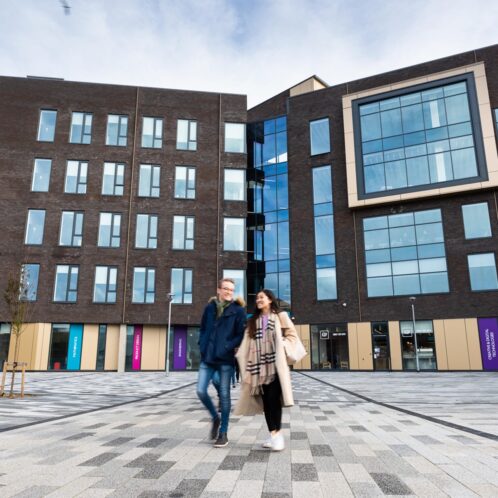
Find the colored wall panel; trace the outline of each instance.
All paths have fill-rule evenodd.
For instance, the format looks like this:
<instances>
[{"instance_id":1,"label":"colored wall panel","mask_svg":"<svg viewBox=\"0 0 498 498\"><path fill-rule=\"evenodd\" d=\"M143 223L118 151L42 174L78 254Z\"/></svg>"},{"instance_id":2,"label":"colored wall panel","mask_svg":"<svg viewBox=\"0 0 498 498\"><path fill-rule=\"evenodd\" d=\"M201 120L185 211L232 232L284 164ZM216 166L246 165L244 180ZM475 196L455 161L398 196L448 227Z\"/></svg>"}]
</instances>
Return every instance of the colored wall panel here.
<instances>
[{"instance_id":1,"label":"colored wall panel","mask_svg":"<svg viewBox=\"0 0 498 498\"><path fill-rule=\"evenodd\" d=\"M99 325L90 324L85 324L84 327L83 342L81 360L81 370L96 370L96 362L98 342L98 337Z\"/></svg>"},{"instance_id":2,"label":"colored wall panel","mask_svg":"<svg viewBox=\"0 0 498 498\"><path fill-rule=\"evenodd\" d=\"M470 369L479 371L483 369L482 363L482 359L481 355L479 334L477 320L476 318L472 318L468 319L465 319L466 327L467 340L469 355Z\"/></svg>"},{"instance_id":3,"label":"colored wall panel","mask_svg":"<svg viewBox=\"0 0 498 498\"><path fill-rule=\"evenodd\" d=\"M446 337L445 333L444 320L433 320L433 326L435 339L436 353L436 358L438 370L449 370L448 359L446 343Z\"/></svg>"},{"instance_id":4,"label":"colored wall panel","mask_svg":"<svg viewBox=\"0 0 498 498\"><path fill-rule=\"evenodd\" d=\"M358 323L357 326L358 350L358 365L360 370L373 370L372 340L371 337L371 326L370 322L365 322L363 323Z\"/></svg>"},{"instance_id":5,"label":"colored wall panel","mask_svg":"<svg viewBox=\"0 0 498 498\"><path fill-rule=\"evenodd\" d=\"M467 343L467 337L464 319L450 319L448 320L444 320L444 324L448 362L448 370L469 370L470 366Z\"/></svg>"},{"instance_id":6,"label":"colored wall panel","mask_svg":"<svg viewBox=\"0 0 498 498\"><path fill-rule=\"evenodd\" d=\"M358 370L359 368L358 338L357 327L358 323L348 323L348 342L349 352L350 370Z\"/></svg>"},{"instance_id":7,"label":"colored wall panel","mask_svg":"<svg viewBox=\"0 0 498 498\"><path fill-rule=\"evenodd\" d=\"M132 362L132 370L140 370L141 366L142 338L143 340L143 327L136 325L134 329L133 343Z\"/></svg>"},{"instance_id":8,"label":"colored wall panel","mask_svg":"<svg viewBox=\"0 0 498 498\"><path fill-rule=\"evenodd\" d=\"M82 344L83 338L83 324L71 324L70 329L68 345L67 362L67 370L79 370L81 363Z\"/></svg>"},{"instance_id":9,"label":"colored wall panel","mask_svg":"<svg viewBox=\"0 0 498 498\"><path fill-rule=\"evenodd\" d=\"M181 326L175 326L174 329L173 359L173 370L186 370L186 359L187 353L186 349L187 345L187 327Z\"/></svg>"},{"instance_id":10,"label":"colored wall panel","mask_svg":"<svg viewBox=\"0 0 498 498\"><path fill-rule=\"evenodd\" d=\"M120 325L108 325L107 328L106 344L106 348L104 368L106 370L118 370L118 357L119 341Z\"/></svg>"},{"instance_id":11,"label":"colored wall panel","mask_svg":"<svg viewBox=\"0 0 498 498\"><path fill-rule=\"evenodd\" d=\"M399 321L389 321L388 323L390 347L391 365L391 370L402 370L401 343Z\"/></svg>"},{"instance_id":12,"label":"colored wall panel","mask_svg":"<svg viewBox=\"0 0 498 498\"><path fill-rule=\"evenodd\" d=\"M144 326L143 329L141 364L141 370L160 370L162 365L164 364L165 353L165 349L161 347L161 335L165 335L165 328L160 326Z\"/></svg>"},{"instance_id":13,"label":"colored wall panel","mask_svg":"<svg viewBox=\"0 0 498 498\"><path fill-rule=\"evenodd\" d=\"M478 325L481 348L483 367L484 370L498 370L498 356L497 352L498 346L498 318L485 318L483 319L478 319Z\"/></svg>"}]
</instances>

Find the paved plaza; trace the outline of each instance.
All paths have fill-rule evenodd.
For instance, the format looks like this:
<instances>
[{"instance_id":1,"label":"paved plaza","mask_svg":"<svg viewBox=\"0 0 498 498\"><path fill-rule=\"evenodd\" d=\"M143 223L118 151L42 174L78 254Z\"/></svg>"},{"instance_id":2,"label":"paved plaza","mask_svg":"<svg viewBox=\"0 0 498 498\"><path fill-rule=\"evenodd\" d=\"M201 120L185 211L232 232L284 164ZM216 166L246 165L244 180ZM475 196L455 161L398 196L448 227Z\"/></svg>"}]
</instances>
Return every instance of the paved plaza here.
<instances>
[{"instance_id":1,"label":"paved plaza","mask_svg":"<svg viewBox=\"0 0 498 498\"><path fill-rule=\"evenodd\" d=\"M266 451L260 445L267 435L263 416L231 418L228 447L217 449L207 438L211 422L195 394L196 374L188 372L162 373L29 373L26 399L0 399L0 497L7 497L211 497L340 497L355 496L498 497L498 379L496 373L417 373L294 372L292 378L296 401L294 408L284 410L283 428L287 445L282 453ZM237 387L232 390L234 400L239 396Z\"/></svg>"}]
</instances>

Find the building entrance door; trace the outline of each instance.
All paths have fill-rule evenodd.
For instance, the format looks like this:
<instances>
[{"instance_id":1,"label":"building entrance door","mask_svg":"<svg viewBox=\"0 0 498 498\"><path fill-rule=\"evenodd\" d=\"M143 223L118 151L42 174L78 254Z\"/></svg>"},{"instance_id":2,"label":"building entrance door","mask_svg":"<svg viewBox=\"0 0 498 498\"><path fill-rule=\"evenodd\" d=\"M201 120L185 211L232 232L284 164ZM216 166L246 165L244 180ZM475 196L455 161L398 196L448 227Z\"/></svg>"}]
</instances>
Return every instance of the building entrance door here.
<instances>
[{"instance_id":1,"label":"building entrance door","mask_svg":"<svg viewBox=\"0 0 498 498\"><path fill-rule=\"evenodd\" d=\"M374 363L374 371L390 370L390 356L389 337L388 322L372 322L372 347Z\"/></svg>"},{"instance_id":2,"label":"building entrance door","mask_svg":"<svg viewBox=\"0 0 498 498\"><path fill-rule=\"evenodd\" d=\"M312 369L321 370L349 370L349 364L347 326L344 324L328 324L324 325L311 325L312 355Z\"/></svg>"}]
</instances>

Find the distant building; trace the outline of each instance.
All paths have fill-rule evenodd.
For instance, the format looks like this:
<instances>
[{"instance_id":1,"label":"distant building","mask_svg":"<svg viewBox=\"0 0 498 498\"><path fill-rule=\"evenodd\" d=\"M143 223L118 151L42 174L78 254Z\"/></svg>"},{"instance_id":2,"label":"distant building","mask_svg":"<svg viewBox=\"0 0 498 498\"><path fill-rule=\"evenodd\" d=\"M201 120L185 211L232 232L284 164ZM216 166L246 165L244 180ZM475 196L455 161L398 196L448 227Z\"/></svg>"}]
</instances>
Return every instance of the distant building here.
<instances>
[{"instance_id":1,"label":"distant building","mask_svg":"<svg viewBox=\"0 0 498 498\"><path fill-rule=\"evenodd\" d=\"M246 96L79 83L41 79L0 78L0 97L3 118L0 127L0 203L3 215L0 288L4 288L9 270L23 262L34 306L33 319L22 339L21 355L31 369L120 370L164 370L170 288L173 295L170 346L170 369L197 369L199 360L197 342L201 312L222 276L232 276L252 309L256 292L264 287L273 289L293 318L310 354L298 367L303 369L390 370L466 370L498 370L498 283L496 261L498 242L498 164L496 130L498 118L498 45L330 87L314 76L246 112ZM4 302L0 302L0 360L8 356L10 332Z\"/></svg>"}]
</instances>

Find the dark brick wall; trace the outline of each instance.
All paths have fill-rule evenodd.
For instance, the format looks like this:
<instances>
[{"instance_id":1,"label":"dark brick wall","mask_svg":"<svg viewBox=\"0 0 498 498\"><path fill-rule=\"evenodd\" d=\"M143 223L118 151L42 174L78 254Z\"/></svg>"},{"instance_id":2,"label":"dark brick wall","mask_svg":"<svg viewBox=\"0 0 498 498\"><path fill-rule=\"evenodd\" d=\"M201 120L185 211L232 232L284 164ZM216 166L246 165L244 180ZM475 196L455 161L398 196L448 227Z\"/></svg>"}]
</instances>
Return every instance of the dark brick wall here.
<instances>
[{"instance_id":1,"label":"dark brick wall","mask_svg":"<svg viewBox=\"0 0 498 498\"><path fill-rule=\"evenodd\" d=\"M0 289L4 288L9 269L21 261L41 264L37 300L32 321L103 323L121 323L124 315L124 323L166 323L168 307L166 295L170 287L170 271L171 267L194 268L194 305L173 305L172 322L177 323L198 324L205 302L215 293L217 279L225 268L246 268L246 253L226 254L221 249L223 225L217 221L225 215L245 217L246 203L223 202L223 167L246 168L246 156L242 154L227 154L223 152L224 121L246 122L246 96L196 92L13 78L0 78L0 106L3 118L0 123L0 204L3 236L0 241L3 271L0 275ZM56 264L80 264L78 304L56 304L52 302ZM92 304L95 264L118 266L118 295L116 305ZM153 305L130 304L134 265L156 267L156 299ZM82 248L65 248L58 245L61 210L81 210L85 212L83 243ZM122 212L121 248L97 248L98 220L101 211ZM156 250L134 250L136 213L159 214L158 245ZM172 223L174 215L195 215L195 251L172 251ZM125 192L123 197L101 196L103 161L125 162ZM87 194L81 195L63 193L67 159L87 160L89 164ZM137 198L138 172L140 163L161 164L161 192L159 198ZM175 200L173 194L175 165L196 165L196 200ZM92 145L68 144L72 110L93 112ZM28 208L46 209L45 235L43 246L25 246L23 242ZM108 113L129 115L127 147L105 146L105 137ZM141 149L142 116L163 117L163 149ZM176 125L179 118L196 119L198 123L197 151L176 151ZM52 158L50 193L30 193L34 157ZM58 109L55 141L51 143L36 142L38 115L41 108ZM0 321L7 321L5 306L0 300ZM138 112L136 143L134 134L137 108ZM129 252L125 249L130 234ZM128 272L125 286L126 264ZM131 229L128 235L128 219Z\"/></svg>"},{"instance_id":2,"label":"dark brick wall","mask_svg":"<svg viewBox=\"0 0 498 498\"><path fill-rule=\"evenodd\" d=\"M362 219L366 217L390 214L394 212L442 208L450 290L450 294L418 295L416 303L417 319L430 319L475 316L496 316L498 312L498 292L471 292L467 263L467 254L475 252L498 252L498 215L496 205L497 189L430 199L421 199L399 204L357 209L348 209L345 158L342 103L343 95L429 74L481 61L485 63L492 108L498 106L498 45L347 83L287 99L285 92L249 111L249 117L252 122L270 118L272 109L280 114L282 109L288 108L289 194L290 202L292 293L292 309L298 323L312 323L411 319L409 297L367 298ZM336 301L316 302L316 289L311 167L332 164L335 233L337 268L338 297ZM488 201L493 234L493 238L468 241L464 240L461 204ZM323 117L330 117L331 153L310 157L309 121Z\"/></svg>"}]
</instances>

